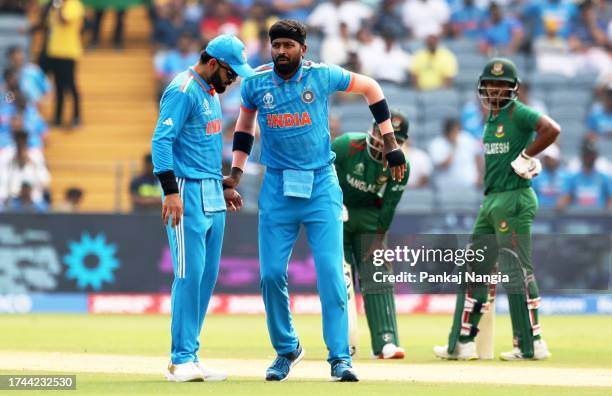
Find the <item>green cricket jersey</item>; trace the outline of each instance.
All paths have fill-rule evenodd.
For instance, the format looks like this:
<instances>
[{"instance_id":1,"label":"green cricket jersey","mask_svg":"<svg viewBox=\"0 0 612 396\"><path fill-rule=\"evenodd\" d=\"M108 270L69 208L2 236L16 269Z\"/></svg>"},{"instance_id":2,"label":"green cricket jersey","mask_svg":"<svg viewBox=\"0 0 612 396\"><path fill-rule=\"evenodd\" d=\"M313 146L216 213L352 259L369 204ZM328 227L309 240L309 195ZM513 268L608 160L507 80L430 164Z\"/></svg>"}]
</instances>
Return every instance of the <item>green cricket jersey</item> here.
<instances>
[{"instance_id":1,"label":"green cricket jersey","mask_svg":"<svg viewBox=\"0 0 612 396\"><path fill-rule=\"evenodd\" d=\"M407 161L407 170L402 181L398 182L392 180L390 169L383 171L383 165L371 158L367 151L366 133L347 133L333 140L332 149L336 154L335 165L344 197L343 201L349 210L353 208L371 208L378 213L378 222L374 228L383 232L389 229L396 207L400 200L408 180L410 168Z\"/></svg>"},{"instance_id":2,"label":"green cricket jersey","mask_svg":"<svg viewBox=\"0 0 612 396\"><path fill-rule=\"evenodd\" d=\"M511 162L519 156L522 151L533 141L535 128L542 114L536 111L517 100L513 104L502 110L495 117L490 113L485 125L484 139L485 165L485 194L526 188L531 186L531 181L522 178L515 173L511 166Z\"/></svg>"}]
</instances>

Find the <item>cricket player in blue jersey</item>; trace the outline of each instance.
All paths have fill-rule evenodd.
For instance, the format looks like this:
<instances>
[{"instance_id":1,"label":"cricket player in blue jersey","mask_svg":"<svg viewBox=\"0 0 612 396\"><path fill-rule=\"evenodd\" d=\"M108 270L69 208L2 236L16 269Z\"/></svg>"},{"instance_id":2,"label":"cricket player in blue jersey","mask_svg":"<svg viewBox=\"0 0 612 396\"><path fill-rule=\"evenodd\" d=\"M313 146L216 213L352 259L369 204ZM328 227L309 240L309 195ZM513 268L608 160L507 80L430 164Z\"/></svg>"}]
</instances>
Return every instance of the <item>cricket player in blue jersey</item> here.
<instances>
[{"instance_id":1,"label":"cricket player in blue jersey","mask_svg":"<svg viewBox=\"0 0 612 396\"><path fill-rule=\"evenodd\" d=\"M242 204L240 195L232 188L223 189L221 168L222 164L222 115L218 94L223 92L239 76L246 77L254 73L246 62L244 44L232 35L220 35L209 43L196 65L181 73L166 88L160 103L160 113L152 142L152 153L155 175L159 178L164 194L162 212L163 221L166 226L174 265L174 277L171 302L171 359L166 376L169 381L217 381L226 379L226 374L203 367L198 360L199 338L207 308L217 279L224 231L226 209L239 210Z\"/></svg>"},{"instance_id":2,"label":"cricket player in blue jersey","mask_svg":"<svg viewBox=\"0 0 612 396\"><path fill-rule=\"evenodd\" d=\"M329 352L328 361L331 365L331 380L350 382L359 380L352 368L348 336L347 293L343 273L342 193L333 165L335 155L331 149L328 121L328 97L338 90L364 95L384 138L384 154L394 180L402 180L406 169L405 158L395 139L389 109L379 84L371 78L350 72L334 65L318 64L303 59L307 49L305 25L295 20L280 20L270 27L269 33L273 63L259 67L254 75L243 80L241 84L242 104L234 135L233 151L234 155L231 173L223 182L228 187L235 187L238 183L252 146L256 118L261 132L261 163L267 166L259 199L259 244L261 287L267 316L267 324L272 344L278 355L266 373L266 381L282 381L287 379L290 369L304 357L304 349L300 344L292 323L287 286L288 260L302 223L305 227L309 243L314 257L323 317L323 336Z\"/></svg>"}]
</instances>

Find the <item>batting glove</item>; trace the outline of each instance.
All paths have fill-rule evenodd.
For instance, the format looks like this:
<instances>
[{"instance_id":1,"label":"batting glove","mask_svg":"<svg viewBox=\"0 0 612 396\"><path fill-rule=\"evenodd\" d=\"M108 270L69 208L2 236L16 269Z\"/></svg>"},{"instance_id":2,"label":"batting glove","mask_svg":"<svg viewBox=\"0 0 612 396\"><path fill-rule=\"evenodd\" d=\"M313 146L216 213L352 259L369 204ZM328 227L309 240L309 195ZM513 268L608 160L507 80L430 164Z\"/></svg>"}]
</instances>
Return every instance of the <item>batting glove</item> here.
<instances>
[{"instance_id":1,"label":"batting glove","mask_svg":"<svg viewBox=\"0 0 612 396\"><path fill-rule=\"evenodd\" d=\"M542 168L541 162L536 158L528 156L524 149L519 156L515 160L511 162L511 166L516 174L525 179L529 180L536 176L541 172Z\"/></svg>"}]
</instances>

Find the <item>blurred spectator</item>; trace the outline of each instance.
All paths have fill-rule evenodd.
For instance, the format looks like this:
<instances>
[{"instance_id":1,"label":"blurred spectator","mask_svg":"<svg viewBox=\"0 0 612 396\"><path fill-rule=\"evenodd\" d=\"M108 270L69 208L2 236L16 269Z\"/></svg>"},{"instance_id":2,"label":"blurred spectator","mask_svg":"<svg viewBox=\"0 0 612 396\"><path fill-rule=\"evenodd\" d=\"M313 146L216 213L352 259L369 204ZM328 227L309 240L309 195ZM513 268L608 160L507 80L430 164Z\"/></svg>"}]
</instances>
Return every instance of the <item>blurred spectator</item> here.
<instances>
[{"instance_id":1,"label":"blurred spectator","mask_svg":"<svg viewBox=\"0 0 612 396\"><path fill-rule=\"evenodd\" d=\"M444 131L443 136L436 137L429 145L429 154L435 167L434 176L434 182L438 191L447 191L453 188L475 188L481 183L482 161L481 155L482 151L477 141L467 133L461 131L460 123L455 119L447 119L444 123Z\"/></svg>"},{"instance_id":2,"label":"blurred spectator","mask_svg":"<svg viewBox=\"0 0 612 396\"><path fill-rule=\"evenodd\" d=\"M18 213L46 213L48 210L48 204L42 199L34 199L33 194L33 187L27 182L23 182L20 187L19 193L16 197L10 198L7 204L7 211Z\"/></svg>"},{"instance_id":3,"label":"blurred spectator","mask_svg":"<svg viewBox=\"0 0 612 396\"><path fill-rule=\"evenodd\" d=\"M398 7L403 2L400 0L382 0L379 4L379 8L373 17L372 24L372 31L377 34L381 34L388 26L397 29L397 38L405 37L406 32Z\"/></svg>"},{"instance_id":4,"label":"blurred spectator","mask_svg":"<svg viewBox=\"0 0 612 396\"><path fill-rule=\"evenodd\" d=\"M197 63L200 56L199 52L195 50L194 42L190 32L184 31L179 37L177 44L177 48L160 54L155 58L156 76L158 81L159 97L160 97L168 83L178 74L186 70L191 66Z\"/></svg>"},{"instance_id":5,"label":"blurred spectator","mask_svg":"<svg viewBox=\"0 0 612 396\"><path fill-rule=\"evenodd\" d=\"M532 33L533 37L538 37L544 34L546 24L553 23L558 26L558 35L566 40L569 36L571 20L576 16L576 7L573 1L569 0L532 0L527 3L522 15L526 21L534 24Z\"/></svg>"},{"instance_id":6,"label":"blurred spectator","mask_svg":"<svg viewBox=\"0 0 612 396\"><path fill-rule=\"evenodd\" d=\"M595 162L598 156L597 148L591 140L588 139L584 141L581 152L582 165L580 170L570 175L566 180L563 187L563 194L558 203L558 209L562 210L571 205L575 207L586 208L598 208L602 209L612 207L612 188L609 177L605 174L595 169Z\"/></svg>"},{"instance_id":7,"label":"blurred spectator","mask_svg":"<svg viewBox=\"0 0 612 396\"><path fill-rule=\"evenodd\" d=\"M520 84L518 94L518 100L527 105L537 111L543 114L548 114L548 110L544 102L538 98L534 97L531 93L531 83L525 81Z\"/></svg>"},{"instance_id":8,"label":"blurred spectator","mask_svg":"<svg viewBox=\"0 0 612 396\"><path fill-rule=\"evenodd\" d=\"M397 43L397 31L390 26L383 29L382 33L383 47L373 47L379 49L379 53L372 53L367 56L370 58L362 58L361 63L364 69L363 72L380 82L387 81L398 84L403 84L408 81L411 58L409 54Z\"/></svg>"},{"instance_id":9,"label":"blurred spectator","mask_svg":"<svg viewBox=\"0 0 612 396\"><path fill-rule=\"evenodd\" d=\"M241 30L242 20L238 17L233 9L233 5L225 0L220 0L219 2L213 3L211 13L206 15L200 25L200 34L202 39L207 42L218 35L225 34L239 35Z\"/></svg>"},{"instance_id":10,"label":"blurred spectator","mask_svg":"<svg viewBox=\"0 0 612 396\"><path fill-rule=\"evenodd\" d=\"M16 149L13 157L0 167L0 201L4 202L8 200L19 196L23 184L28 183L31 188L31 197L34 202L42 202L45 189L49 186L50 176L44 163L42 162L33 160L28 153L27 144L28 137L26 131L15 131L14 136Z\"/></svg>"},{"instance_id":11,"label":"blurred spectator","mask_svg":"<svg viewBox=\"0 0 612 396\"><path fill-rule=\"evenodd\" d=\"M132 206L134 212L159 212L161 208L162 196L162 192L161 187L157 178L153 173L152 154L148 154L144 156L143 165L143 170L141 174L132 179L130 186L130 194Z\"/></svg>"},{"instance_id":12,"label":"blurred spectator","mask_svg":"<svg viewBox=\"0 0 612 396\"><path fill-rule=\"evenodd\" d=\"M602 103L596 103L587 118L587 126L590 134L594 137L598 136L612 138L612 82L603 93Z\"/></svg>"},{"instance_id":13,"label":"blurred spectator","mask_svg":"<svg viewBox=\"0 0 612 396\"><path fill-rule=\"evenodd\" d=\"M450 17L450 33L454 38L464 37L475 40L479 38L481 33L481 27L485 14L484 10L475 4L474 0L463 0L463 6L453 11Z\"/></svg>"},{"instance_id":14,"label":"blurred spectator","mask_svg":"<svg viewBox=\"0 0 612 396\"><path fill-rule=\"evenodd\" d=\"M91 28L91 38L87 48L94 49L99 45L99 40L101 24L105 14L110 8L114 9L115 21L113 36L113 46L115 49L119 49L123 48L123 42L124 20L126 9L125 9L127 1L92 0L85 0L86 4L94 8L94 13L93 22Z\"/></svg>"},{"instance_id":15,"label":"blurred spectator","mask_svg":"<svg viewBox=\"0 0 612 396\"><path fill-rule=\"evenodd\" d=\"M271 55L271 49L270 40L268 34L268 29L259 31L259 40L256 44L252 43L248 49L247 47L248 55L248 63L254 68L264 64L272 62Z\"/></svg>"},{"instance_id":16,"label":"blurred spectator","mask_svg":"<svg viewBox=\"0 0 612 396\"><path fill-rule=\"evenodd\" d=\"M57 207L56 211L63 213L77 213L81 211L80 207L82 202L83 196L83 192L81 188L75 187L71 187L65 190L64 201Z\"/></svg>"},{"instance_id":17,"label":"blurred spectator","mask_svg":"<svg viewBox=\"0 0 612 396\"><path fill-rule=\"evenodd\" d=\"M308 18L309 13L314 3L314 0L272 0L272 5L276 12L279 14L280 18L287 19L294 19L304 21Z\"/></svg>"},{"instance_id":18,"label":"blurred spectator","mask_svg":"<svg viewBox=\"0 0 612 396\"><path fill-rule=\"evenodd\" d=\"M267 39L267 33L272 24L279 18L274 15L271 15L265 4L260 1L256 1L249 10L247 18L243 21L240 34L241 38L245 44L250 59L250 54L257 52L260 48L260 44L261 32L264 32Z\"/></svg>"},{"instance_id":19,"label":"blurred spectator","mask_svg":"<svg viewBox=\"0 0 612 396\"><path fill-rule=\"evenodd\" d=\"M370 75L375 72L375 68L379 67L380 61L377 57L384 52L385 44L383 40L379 36L373 35L368 27L362 27L358 32L356 37L358 42L357 53L358 55L361 72L367 75Z\"/></svg>"},{"instance_id":20,"label":"blurred spectator","mask_svg":"<svg viewBox=\"0 0 612 396\"><path fill-rule=\"evenodd\" d=\"M153 22L152 40L157 50L175 48L179 35L185 28L185 21L183 15L182 10L175 6L173 2L168 1L155 4L153 11L154 17ZM199 26L195 33L199 33Z\"/></svg>"},{"instance_id":21,"label":"blurred spectator","mask_svg":"<svg viewBox=\"0 0 612 396\"><path fill-rule=\"evenodd\" d=\"M574 56L579 55L576 59L578 63L577 68L583 73L596 72L601 74L612 70L612 62L606 48L609 44L606 34L606 25L607 21L600 19L596 12L595 7L591 0L585 0L580 6L580 11L579 16L572 21L570 33L569 44Z\"/></svg>"},{"instance_id":22,"label":"blurred spectator","mask_svg":"<svg viewBox=\"0 0 612 396\"><path fill-rule=\"evenodd\" d=\"M560 197L562 196L565 179L569 176L566 170L561 167L560 156L560 150L558 144L552 144L545 149L540 155L542 162L543 169L539 175L533 179L532 186L538 198L539 207L543 209L556 209Z\"/></svg>"},{"instance_id":23,"label":"blurred spectator","mask_svg":"<svg viewBox=\"0 0 612 396\"><path fill-rule=\"evenodd\" d=\"M344 65L348 62L350 53L357 51L358 47L357 41L350 33L348 29L348 25L343 22L340 24L339 35L329 35L324 38L321 47L321 60L325 63L340 65Z\"/></svg>"},{"instance_id":24,"label":"blurred spectator","mask_svg":"<svg viewBox=\"0 0 612 396\"><path fill-rule=\"evenodd\" d=\"M25 94L28 101L40 106L45 98L50 92L50 82L40 67L34 63L26 62L25 53L22 47L14 46L7 49L8 66L16 71L18 76L20 89Z\"/></svg>"},{"instance_id":25,"label":"blurred spectator","mask_svg":"<svg viewBox=\"0 0 612 396\"><path fill-rule=\"evenodd\" d=\"M8 155L13 157L15 150L12 133L15 131L24 130L28 136L27 145L29 155L36 161L44 161L44 156L43 151L47 137L48 128L46 123L39 113L34 105L26 102L25 96L21 93L17 91L14 101L5 105L0 108L0 150L8 149Z\"/></svg>"},{"instance_id":26,"label":"blurred spectator","mask_svg":"<svg viewBox=\"0 0 612 396\"><path fill-rule=\"evenodd\" d=\"M570 50L568 41L559 35L559 23L553 19L549 19L545 24L545 35L538 37L533 43L533 52L535 57L537 70L543 73L561 74L567 77L571 77L575 74L576 64Z\"/></svg>"},{"instance_id":27,"label":"blurred spectator","mask_svg":"<svg viewBox=\"0 0 612 396\"><path fill-rule=\"evenodd\" d=\"M19 74L16 69L8 67L5 71L4 69L2 85L0 87L0 106L10 103L15 100L15 97L20 90Z\"/></svg>"},{"instance_id":28,"label":"blurred spectator","mask_svg":"<svg viewBox=\"0 0 612 396\"><path fill-rule=\"evenodd\" d=\"M334 36L339 34L340 25L343 21L347 25L350 35L356 34L362 26L362 22L372 17L373 11L371 8L359 1L347 0L333 0L319 3L314 9L307 20L309 30L321 32L326 36Z\"/></svg>"},{"instance_id":29,"label":"blurred spectator","mask_svg":"<svg viewBox=\"0 0 612 396\"><path fill-rule=\"evenodd\" d=\"M453 83L453 79L457 75L458 69L457 59L453 53L448 49L439 45L439 30L434 30L427 35L425 41L426 48L421 49L416 52L412 60L411 73L416 87L421 90L432 90L451 87Z\"/></svg>"},{"instance_id":30,"label":"blurred spectator","mask_svg":"<svg viewBox=\"0 0 612 396\"><path fill-rule=\"evenodd\" d=\"M489 16L484 22L480 40L480 47L481 51L488 56L495 54L507 55L516 53L522 43L523 35L523 30L521 22L512 16L504 16L503 12L499 5L493 2L489 8Z\"/></svg>"},{"instance_id":31,"label":"blurred spectator","mask_svg":"<svg viewBox=\"0 0 612 396\"><path fill-rule=\"evenodd\" d=\"M50 35L47 49L50 65L55 81L56 104L53 125L61 126L62 119L64 96L66 90L71 92L73 100L73 110L72 127L78 127L81 121L80 116L80 103L79 94L76 84L76 64L82 53L82 48L80 34L84 16L84 8L79 0L54 1L54 6L50 13Z\"/></svg>"},{"instance_id":32,"label":"blurred spectator","mask_svg":"<svg viewBox=\"0 0 612 396\"><path fill-rule=\"evenodd\" d=\"M404 153L410 164L410 174L407 185L408 188L421 188L429 185L431 176L433 171L433 167L432 162L427 152L413 145L412 139L408 139L402 146Z\"/></svg>"},{"instance_id":33,"label":"blurred spectator","mask_svg":"<svg viewBox=\"0 0 612 396\"><path fill-rule=\"evenodd\" d=\"M450 16L450 8L445 0L406 0L402 9L403 21L405 27L411 31L413 39L421 40L425 39L433 31L444 32L445 26L449 20Z\"/></svg>"}]
</instances>

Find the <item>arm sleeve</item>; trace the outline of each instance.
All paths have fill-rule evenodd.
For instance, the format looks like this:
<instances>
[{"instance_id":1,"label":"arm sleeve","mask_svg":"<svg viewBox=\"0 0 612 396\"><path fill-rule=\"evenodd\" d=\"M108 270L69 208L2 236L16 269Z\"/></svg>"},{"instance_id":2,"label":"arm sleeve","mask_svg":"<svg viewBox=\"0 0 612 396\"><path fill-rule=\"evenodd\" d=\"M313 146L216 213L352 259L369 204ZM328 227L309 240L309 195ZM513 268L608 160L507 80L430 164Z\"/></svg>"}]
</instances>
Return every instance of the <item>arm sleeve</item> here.
<instances>
[{"instance_id":1,"label":"arm sleeve","mask_svg":"<svg viewBox=\"0 0 612 396\"><path fill-rule=\"evenodd\" d=\"M329 75L329 81L328 96L337 91L349 91L352 85L353 77L349 71L339 66L335 65L328 65Z\"/></svg>"},{"instance_id":2,"label":"arm sleeve","mask_svg":"<svg viewBox=\"0 0 612 396\"><path fill-rule=\"evenodd\" d=\"M542 115L541 113L530 107L523 105L516 113L518 120L519 125L521 128L521 132L528 133L532 133L535 129L538 122Z\"/></svg>"},{"instance_id":3,"label":"arm sleeve","mask_svg":"<svg viewBox=\"0 0 612 396\"><path fill-rule=\"evenodd\" d=\"M241 95L241 108L248 112L252 112L257 110L256 105L252 100L250 97L248 90L247 84L245 80L244 79L241 83L240 89Z\"/></svg>"},{"instance_id":4,"label":"arm sleeve","mask_svg":"<svg viewBox=\"0 0 612 396\"><path fill-rule=\"evenodd\" d=\"M409 162L407 160L407 168L403 179L400 183L396 182L390 181L385 192L383 199L383 203L380 212L377 229L385 232L390 228L396 208L400 201L407 184L409 178L410 168Z\"/></svg>"},{"instance_id":5,"label":"arm sleeve","mask_svg":"<svg viewBox=\"0 0 612 396\"><path fill-rule=\"evenodd\" d=\"M173 86L167 90L162 97L160 104L160 112L156 128L155 129L152 141L152 156L154 167L154 173L157 174L167 171L173 170L173 143L176 138L182 129L191 111L191 99L186 93L180 92L179 87Z\"/></svg>"}]
</instances>

